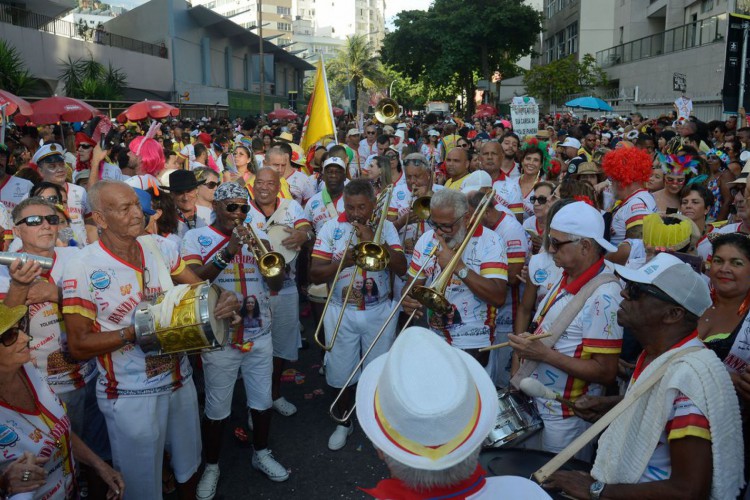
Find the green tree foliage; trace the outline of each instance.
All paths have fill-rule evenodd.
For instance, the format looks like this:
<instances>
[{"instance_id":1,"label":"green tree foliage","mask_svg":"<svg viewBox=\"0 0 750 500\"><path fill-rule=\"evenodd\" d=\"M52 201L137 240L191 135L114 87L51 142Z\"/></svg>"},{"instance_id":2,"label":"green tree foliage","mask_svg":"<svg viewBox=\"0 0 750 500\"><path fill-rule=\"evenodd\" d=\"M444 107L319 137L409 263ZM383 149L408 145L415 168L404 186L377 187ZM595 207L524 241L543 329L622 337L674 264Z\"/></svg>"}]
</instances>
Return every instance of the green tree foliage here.
<instances>
[{"instance_id":1,"label":"green tree foliage","mask_svg":"<svg viewBox=\"0 0 750 500\"><path fill-rule=\"evenodd\" d=\"M29 95L37 85L38 80L32 76L26 67L20 54L16 48L4 40L0 40L0 88L17 95Z\"/></svg>"},{"instance_id":2,"label":"green tree foliage","mask_svg":"<svg viewBox=\"0 0 750 500\"><path fill-rule=\"evenodd\" d=\"M581 62L576 61L575 54L543 66L536 66L524 74L524 83L529 94L537 98L542 99L549 103L563 104L568 95L586 92L592 92L595 88L608 86L608 82L606 74L596 63L594 56L586 53Z\"/></svg>"},{"instance_id":3,"label":"green tree foliage","mask_svg":"<svg viewBox=\"0 0 750 500\"><path fill-rule=\"evenodd\" d=\"M500 70L505 76L516 71L515 63L520 57L531 54L541 28L541 13L519 0L435 0L428 11L402 11L394 22L396 30L386 35L382 52L384 62L413 79L425 82L428 87L436 88L454 85L466 95L473 97L477 76L488 81L495 70ZM469 112L473 112L473 99L469 99Z\"/></svg>"},{"instance_id":4,"label":"green tree foliage","mask_svg":"<svg viewBox=\"0 0 750 500\"><path fill-rule=\"evenodd\" d=\"M83 99L118 100L122 99L127 83L127 76L122 70L114 68L111 63L106 67L92 58L86 59L78 59L74 60L69 57L66 61L61 62L62 69L60 77L64 84L65 91L68 96Z\"/></svg>"},{"instance_id":5,"label":"green tree foliage","mask_svg":"<svg viewBox=\"0 0 750 500\"><path fill-rule=\"evenodd\" d=\"M368 40L366 35L347 36L345 45L338 52L335 58L326 65L327 77L343 88L352 83L354 90L354 100L359 106L359 96L362 91L384 86L387 81L378 55L373 46Z\"/></svg>"}]
</instances>

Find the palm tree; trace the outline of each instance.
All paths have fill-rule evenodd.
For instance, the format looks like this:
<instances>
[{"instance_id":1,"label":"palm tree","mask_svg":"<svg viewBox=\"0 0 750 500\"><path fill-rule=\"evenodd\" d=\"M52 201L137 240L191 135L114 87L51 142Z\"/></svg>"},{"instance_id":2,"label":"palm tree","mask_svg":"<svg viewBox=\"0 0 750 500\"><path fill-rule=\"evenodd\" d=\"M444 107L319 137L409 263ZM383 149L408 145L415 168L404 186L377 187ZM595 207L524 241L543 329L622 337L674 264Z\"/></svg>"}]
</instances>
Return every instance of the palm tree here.
<instances>
[{"instance_id":1,"label":"palm tree","mask_svg":"<svg viewBox=\"0 0 750 500\"><path fill-rule=\"evenodd\" d=\"M69 56L67 61L61 61L62 70L59 78L64 82L65 91L68 96L84 99L120 100L123 96L127 84L125 72L115 68L110 64L106 67L92 58L72 60Z\"/></svg>"},{"instance_id":2,"label":"palm tree","mask_svg":"<svg viewBox=\"0 0 750 500\"><path fill-rule=\"evenodd\" d=\"M31 75L25 65L21 56L17 49L4 40L0 40L0 88L7 90L17 95L28 95L36 87L37 79Z\"/></svg>"},{"instance_id":3,"label":"palm tree","mask_svg":"<svg viewBox=\"0 0 750 500\"><path fill-rule=\"evenodd\" d=\"M331 76L345 86L351 83L354 90L355 113L359 102L360 91L366 89L372 89L385 84L386 78L379 57L371 42L369 42L366 35L347 36L345 45L338 52L335 58L331 61L330 68Z\"/></svg>"}]
</instances>

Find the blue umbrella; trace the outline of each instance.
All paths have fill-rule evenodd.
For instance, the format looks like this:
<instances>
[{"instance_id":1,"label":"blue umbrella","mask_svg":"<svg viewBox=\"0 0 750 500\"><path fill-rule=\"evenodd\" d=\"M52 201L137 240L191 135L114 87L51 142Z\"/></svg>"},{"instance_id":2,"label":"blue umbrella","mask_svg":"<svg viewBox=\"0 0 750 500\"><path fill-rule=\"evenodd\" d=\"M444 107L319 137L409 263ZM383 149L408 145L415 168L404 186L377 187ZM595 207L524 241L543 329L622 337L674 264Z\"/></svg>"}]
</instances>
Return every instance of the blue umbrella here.
<instances>
[{"instance_id":1,"label":"blue umbrella","mask_svg":"<svg viewBox=\"0 0 750 500\"><path fill-rule=\"evenodd\" d=\"M603 100L592 96L580 97L567 102L565 105L571 108L599 111L613 111L613 108Z\"/></svg>"}]
</instances>

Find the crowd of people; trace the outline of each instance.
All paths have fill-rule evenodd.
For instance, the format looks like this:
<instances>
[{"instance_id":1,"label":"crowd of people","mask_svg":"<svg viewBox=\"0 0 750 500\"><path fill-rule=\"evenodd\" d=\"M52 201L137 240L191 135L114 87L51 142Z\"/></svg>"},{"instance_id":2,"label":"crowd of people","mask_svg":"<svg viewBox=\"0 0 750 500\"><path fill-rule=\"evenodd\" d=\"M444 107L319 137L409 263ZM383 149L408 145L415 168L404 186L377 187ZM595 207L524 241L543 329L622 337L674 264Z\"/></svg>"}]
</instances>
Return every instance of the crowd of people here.
<instances>
[{"instance_id":1,"label":"crowd of people","mask_svg":"<svg viewBox=\"0 0 750 500\"><path fill-rule=\"evenodd\" d=\"M298 407L283 394L282 374L304 343L321 344L322 372L335 397L328 449L343 450L353 430L353 413L392 474L366 493L376 498L541 498L560 490L575 498L736 498L744 494L750 374L747 370L750 335L750 130L743 117L709 122L666 115L648 119L635 112L628 116L542 115L536 136L519 137L501 116L474 120L432 115L403 116L388 124L349 116L337 120L337 132L304 151L297 121L205 119L123 124L101 140L84 124L11 128L0 146L0 220L4 251L26 254L0 268L0 497L71 498L84 488L95 498L157 499L174 487L181 498L214 499L219 483L221 446L238 377L244 386L252 448L249 464L274 482L287 481L291 474L271 449L273 419L295 415ZM496 424L499 396L509 391L529 402L544 427L513 447L568 454L592 466L585 472L553 471L540 486L522 477L489 477L478 461L486 436ZM189 356L186 349L154 353L137 318L144 303L163 314L179 285L199 286L202 281L215 285L209 324L227 344ZM542 383L546 394L524 396L518 390L529 377ZM310 310L320 332L302 331L300 316ZM359 249L362 242L376 242L378 251ZM442 302L423 298L431 286Z\"/></svg>"}]
</instances>

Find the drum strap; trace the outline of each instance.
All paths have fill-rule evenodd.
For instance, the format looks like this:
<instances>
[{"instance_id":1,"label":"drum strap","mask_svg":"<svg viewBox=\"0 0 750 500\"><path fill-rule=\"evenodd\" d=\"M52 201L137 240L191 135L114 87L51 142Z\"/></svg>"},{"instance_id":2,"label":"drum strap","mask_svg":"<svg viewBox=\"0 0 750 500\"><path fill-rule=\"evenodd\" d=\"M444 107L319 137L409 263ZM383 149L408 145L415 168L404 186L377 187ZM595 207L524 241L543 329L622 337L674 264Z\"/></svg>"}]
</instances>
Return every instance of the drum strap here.
<instances>
[{"instance_id":1,"label":"drum strap","mask_svg":"<svg viewBox=\"0 0 750 500\"><path fill-rule=\"evenodd\" d=\"M569 326L582 309L587 299L592 296L593 292L599 287L611 282L620 281L614 274L606 273L598 275L592 279L578 291L558 316L548 331L544 332L551 336L537 341L542 342L549 347L554 346L561 336ZM521 380L529 376L535 371L540 362L527 360L520 367L511 380L511 383L517 390Z\"/></svg>"},{"instance_id":2,"label":"drum strap","mask_svg":"<svg viewBox=\"0 0 750 500\"><path fill-rule=\"evenodd\" d=\"M282 199L278 207L274 213L267 219L267 225L284 225L283 219L286 213L291 201L288 199Z\"/></svg>"},{"instance_id":3,"label":"drum strap","mask_svg":"<svg viewBox=\"0 0 750 500\"><path fill-rule=\"evenodd\" d=\"M174 287L169 267L166 262L152 235L144 235L137 238L137 240L145 250L151 254L156 262L156 273L160 286L163 291L166 291Z\"/></svg>"},{"instance_id":4,"label":"drum strap","mask_svg":"<svg viewBox=\"0 0 750 500\"><path fill-rule=\"evenodd\" d=\"M533 478L540 484L545 481L585 446L602 432L619 416L657 383L661 380L670 366L680 357L703 349L703 347L690 347L681 350L672 356L659 367L648 377L627 393L621 401L573 441L550 461L533 474Z\"/></svg>"}]
</instances>

